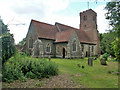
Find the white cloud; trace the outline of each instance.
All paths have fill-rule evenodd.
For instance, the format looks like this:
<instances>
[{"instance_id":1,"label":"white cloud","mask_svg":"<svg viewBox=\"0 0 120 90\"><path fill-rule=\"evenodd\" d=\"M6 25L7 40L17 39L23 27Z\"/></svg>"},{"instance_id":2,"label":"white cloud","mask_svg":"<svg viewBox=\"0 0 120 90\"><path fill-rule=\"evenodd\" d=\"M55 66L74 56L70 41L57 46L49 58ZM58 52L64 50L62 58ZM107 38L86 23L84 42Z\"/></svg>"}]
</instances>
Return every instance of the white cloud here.
<instances>
[{"instance_id":1,"label":"white cloud","mask_svg":"<svg viewBox=\"0 0 120 90\"><path fill-rule=\"evenodd\" d=\"M28 29L30 22L31 19L37 19L35 20L50 22L51 20L51 19L50 15L51 16L53 12L55 12L65 9L68 5L69 4L68 0L12 0L11 2L8 0L4 0L0 1L0 15L3 20L4 23L9 25L10 32L14 34L15 42L16 44L20 41L25 37L28 30ZM19 25L17 26L13 24L17 24L23 24L23 23L27 24L23 26L21 25ZM54 20L54 17L52 17L53 19L52 21L55 22ZM46 19L47 17L47 21Z\"/></svg>"},{"instance_id":2,"label":"white cloud","mask_svg":"<svg viewBox=\"0 0 120 90\"><path fill-rule=\"evenodd\" d=\"M98 31L101 33L107 32L105 31L109 29L108 24L108 20L105 19L105 14L108 12L104 9L105 7L105 5L101 5L103 6L100 6L94 9L95 11L96 13L97 11L97 19Z\"/></svg>"},{"instance_id":3,"label":"white cloud","mask_svg":"<svg viewBox=\"0 0 120 90\"><path fill-rule=\"evenodd\" d=\"M68 7L70 1L68 0L12 0L11 2L8 0L2 0L0 3L0 12L1 10L0 15L2 18L5 24L9 24L9 26L10 32L14 34L15 42L16 44L20 41L26 36L29 26L31 19L34 19L43 22L52 24L56 24L54 23L57 22L67 25L72 26L78 28L79 28L80 20L79 14L78 16L75 16L75 14L71 13L72 14L68 16L66 15L59 15L55 13L64 10ZM99 7L94 10L98 13L98 30L104 32L103 30L107 28L106 26L106 22L103 21L105 20L103 14L104 13L106 12L103 12L102 7ZM22 24L25 23L25 25L19 25L17 26L13 24Z\"/></svg>"}]
</instances>

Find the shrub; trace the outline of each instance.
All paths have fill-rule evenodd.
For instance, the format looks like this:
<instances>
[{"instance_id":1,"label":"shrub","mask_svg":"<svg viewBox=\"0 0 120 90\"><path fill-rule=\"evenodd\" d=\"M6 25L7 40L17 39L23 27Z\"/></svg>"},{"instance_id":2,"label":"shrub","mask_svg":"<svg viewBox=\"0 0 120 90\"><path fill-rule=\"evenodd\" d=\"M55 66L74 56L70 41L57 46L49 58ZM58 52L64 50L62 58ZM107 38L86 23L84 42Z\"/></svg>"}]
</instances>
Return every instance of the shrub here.
<instances>
[{"instance_id":1,"label":"shrub","mask_svg":"<svg viewBox=\"0 0 120 90\"><path fill-rule=\"evenodd\" d=\"M12 82L14 80L19 80L17 79L22 80L24 81L25 79L23 74L21 70L20 69L20 65L19 64L11 63L7 63L9 62L5 63L5 65L3 67L2 72L3 70L2 75L3 75L2 79L3 81Z\"/></svg>"},{"instance_id":2,"label":"shrub","mask_svg":"<svg viewBox=\"0 0 120 90\"><path fill-rule=\"evenodd\" d=\"M106 62L109 55L110 54L104 53L100 59L101 65L107 65L107 63Z\"/></svg>"},{"instance_id":3,"label":"shrub","mask_svg":"<svg viewBox=\"0 0 120 90\"><path fill-rule=\"evenodd\" d=\"M36 58L32 58L25 55L17 54L19 55L14 56L16 57L11 57L5 64L3 68L3 73L2 71L3 77L2 76L3 80L4 81L11 82L11 81L19 79L23 81L25 81L25 77L30 78L38 78L38 79L46 77L47 78L53 75L57 75L58 73L58 68L56 64L50 61L48 61L44 59Z\"/></svg>"},{"instance_id":4,"label":"shrub","mask_svg":"<svg viewBox=\"0 0 120 90\"><path fill-rule=\"evenodd\" d=\"M26 77L28 78L32 78L30 79L36 78L36 75L30 71L31 72L27 72Z\"/></svg>"},{"instance_id":5,"label":"shrub","mask_svg":"<svg viewBox=\"0 0 120 90\"><path fill-rule=\"evenodd\" d=\"M110 55L106 53L105 52L102 56L102 60L103 58L106 62L108 57Z\"/></svg>"}]
</instances>

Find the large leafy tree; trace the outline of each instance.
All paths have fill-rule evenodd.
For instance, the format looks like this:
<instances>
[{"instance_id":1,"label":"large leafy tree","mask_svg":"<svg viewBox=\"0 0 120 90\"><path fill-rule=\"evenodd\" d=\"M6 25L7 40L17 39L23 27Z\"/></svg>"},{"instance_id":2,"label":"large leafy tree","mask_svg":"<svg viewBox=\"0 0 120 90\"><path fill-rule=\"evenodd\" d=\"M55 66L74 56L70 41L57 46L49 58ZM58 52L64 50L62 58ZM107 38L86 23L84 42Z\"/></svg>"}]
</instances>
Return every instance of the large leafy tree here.
<instances>
[{"instance_id":1,"label":"large leafy tree","mask_svg":"<svg viewBox=\"0 0 120 90\"><path fill-rule=\"evenodd\" d=\"M115 39L114 35L116 34L113 32L109 32L107 33L99 34L100 36L100 42L101 54L108 53L110 55L114 56L115 54L112 47L113 47L113 42Z\"/></svg>"},{"instance_id":2,"label":"large leafy tree","mask_svg":"<svg viewBox=\"0 0 120 90\"><path fill-rule=\"evenodd\" d=\"M2 51L0 53L2 53L2 55L0 57L2 61L3 66L4 64L15 52L15 47L13 35L9 33L9 31L7 27L8 26L4 24L2 20L0 20L0 28L1 28L0 30L1 34L0 35L1 39L0 37L1 47Z\"/></svg>"},{"instance_id":3,"label":"large leafy tree","mask_svg":"<svg viewBox=\"0 0 120 90\"><path fill-rule=\"evenodd\" d=\"M117 58L119 61L120 63L120 1L116 1L114 2L108 2L106 6L107 13L106 14L106 19L108 19L110 23L109 23L112 27L112 31L116 33L115 34L116 39L113 44L114 45L113 48L115 52L115 54Z\"/></svg>"}]
</instances>

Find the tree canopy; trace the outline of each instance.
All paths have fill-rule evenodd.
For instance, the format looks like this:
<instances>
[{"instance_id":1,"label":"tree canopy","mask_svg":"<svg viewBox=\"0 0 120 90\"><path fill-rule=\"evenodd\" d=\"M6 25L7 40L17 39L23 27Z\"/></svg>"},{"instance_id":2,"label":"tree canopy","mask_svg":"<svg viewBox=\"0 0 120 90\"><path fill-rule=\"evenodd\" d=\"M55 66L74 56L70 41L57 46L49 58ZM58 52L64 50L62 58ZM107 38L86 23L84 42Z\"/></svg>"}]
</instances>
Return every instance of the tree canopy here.
<instances>
[{"instance_id":1,"label":"tree canopy","mask_svg":"<svg viewBox=\"0 0 120 90\"><path fill-rule=\"evenodd\" d=\"M2 50L0 51L2 51L2 55L0 57L2 60L2 64L4 64L15 52L15 47L13 35L9 33L9 31L7 25L4 24L2 20L0 20L0 24L1 28L0 32L1 32L0 36L1 36L0 40L1 42L1 46L0 46Z\"/></svg>"},{"instance_id":2,"label":"tree canopy","mask_svg":"<svg viewBox=\"0 0 120 90\"><path fill-rule=\"evenodd\" d=\"M106 15L106 19L110 20L109 21L109 23L112 27L112 31L115 32L115 36L114 34L115 39L113 43L113 49L118 60L120 61L120 47L119 49L120 45L120 1L116 1L114 2L108 2L105 8L107 11Z\"/></svg>"},{"instance_id":3,"label":"tree canopy","mask_svg":"<svg viewBox=\"0 0 120 90\"><path fill-rule=\"evenodd\" d=\"M100 38L100 44L101 54L108 53L110 55L115 56L115 53L113 49L113 42L115 39L114 35L116 34L113 32L109 32L107 33L99 34Z\"/></svg>"}]
</instances>

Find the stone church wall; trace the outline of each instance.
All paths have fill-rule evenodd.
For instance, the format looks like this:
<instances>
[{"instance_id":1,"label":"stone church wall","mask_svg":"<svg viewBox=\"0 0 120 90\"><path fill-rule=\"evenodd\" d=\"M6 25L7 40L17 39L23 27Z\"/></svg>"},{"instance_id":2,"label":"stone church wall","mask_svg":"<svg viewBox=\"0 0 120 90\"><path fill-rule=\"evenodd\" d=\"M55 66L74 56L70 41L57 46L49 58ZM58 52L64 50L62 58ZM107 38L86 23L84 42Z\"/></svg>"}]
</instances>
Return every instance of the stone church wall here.
<instances>
[{"instance_id":1,"label":"stone church wall","mask_svg":"<svg viewBox=\"0 0 120 90\"><path fill-rule=\"evenodd\" d=\"M29 28L29 30L26 37L26 43L24 47L25 48L25 52L28 54L32 54L32 48L29 48L29 44L32 43L32 44L37 40L37 36L34 30L34 27L32 23ZM31 38L33 39L33 42L29 42L30 37Z\"/></svg>"},{"instance_id":2,"label":"stone church wall","mask_svg":"<svg viewBox=\"0 0 120 90\"><path fill-rule=\"evenodd\" d=\"M77 32L73 32L73 34L69 41L67 47L68 45L68 56L66 57L71 58L78 58L82 57L81 49L81 45L76 33ZM73 44L74 40L76 43L76 51L73 51Z\"/></svg>"},{"instance_id":3,"label":"stone church wall","mask_svg":"<svg viewBox=\"0 0 120 90\"><path fill-rule=\"evenodd\" d=\"M56 43L56 57L62 58L63 56L63 47L65 50L65 58L67 58L67 43L63 42L65 43Z\"/></svg>"},{"instance_id":4,"label":"stone church wall","mask_svg":"<svg viewBox=\"0 0 120 90\"><path fill-rule=\"evenodd\" d=\"M55 57L55 47L54 40L41 39L41 40L43 44L43 53L44 57L50 57L48 56ZM47 52L47 47L48 43L50 47L50 52Z\"/></svg>"}]
</instances>

